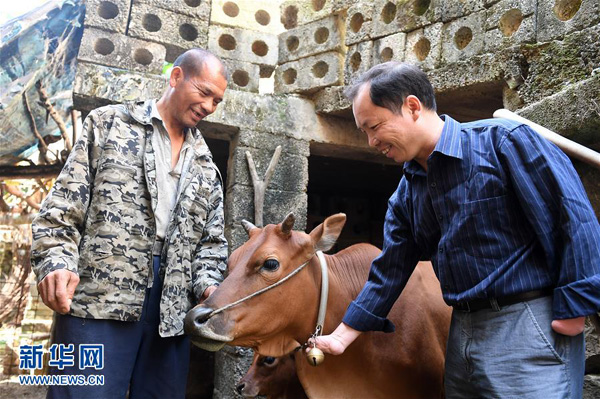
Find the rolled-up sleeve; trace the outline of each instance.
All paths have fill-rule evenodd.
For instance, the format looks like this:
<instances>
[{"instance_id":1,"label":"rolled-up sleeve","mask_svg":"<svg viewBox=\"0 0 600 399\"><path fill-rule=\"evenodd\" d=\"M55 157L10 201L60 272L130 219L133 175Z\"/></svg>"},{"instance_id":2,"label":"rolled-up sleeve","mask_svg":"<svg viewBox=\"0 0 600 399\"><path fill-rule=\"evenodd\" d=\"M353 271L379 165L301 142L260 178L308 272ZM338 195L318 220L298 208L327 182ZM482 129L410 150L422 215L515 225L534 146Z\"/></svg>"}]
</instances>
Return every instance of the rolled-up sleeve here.
<instances>
[{"instance_id":1,"label":"rolled-up sleeve","mask_svg":"<svg viewBox=\"0 0 600 399\"><path fill-rule=\"evenodd\" d=\"M529 221L534 228L545 253L550 272L554 274L556 279L553 302L554 319L564 319L588 315L600 311L600 226L578 175L568 157L556 146L523 125L509 132L499 147L516 193Z\"/></svg>"},{"instance_id":2,"label":"rolled-up sleeve","mask_svg":"<svg viewBox=\"0 0 600 399\"><path fill-rule=\"evenodd\" d=\"M376 331L393 332L395 328L394 324L386 318L395 302L404 288L420 257L420 252L414 242L410 226L406 201L406 194L407 182L403 177L396 191L389 200L384 226L384 243L382 253L373 261L367 282L358 296L349 306L343 319L344 323L359 331Z\"/></svg>"}]
</instances>

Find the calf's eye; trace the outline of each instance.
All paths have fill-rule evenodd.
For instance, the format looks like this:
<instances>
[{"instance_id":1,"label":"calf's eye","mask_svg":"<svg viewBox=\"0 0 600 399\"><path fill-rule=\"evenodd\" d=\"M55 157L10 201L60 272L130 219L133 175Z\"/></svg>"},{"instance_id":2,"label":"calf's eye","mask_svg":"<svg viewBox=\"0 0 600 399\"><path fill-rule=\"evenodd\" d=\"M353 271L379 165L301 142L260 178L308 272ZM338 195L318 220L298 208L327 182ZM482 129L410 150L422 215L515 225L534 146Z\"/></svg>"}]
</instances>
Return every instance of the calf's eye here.
<instances>
[{"instance_id":1,"label":"calf's eye","mask_svg":"<svg viewBox=\"0 0 600 399\"><path fill-rule=\"evenodd\" d=\"M274 363L276 359L273 357L268 356L263 358L263 364L265 364L270 365Z\"/></svg>"},{"instance_id":2,"label":"calf's eye","mask_svg":"<svg viewBox=\"0 0 600 399\"><path fill-rule=\"evenodd\" d=\"M264 270L269 271L274 271L278 269L280 264L279 263L276 259L267 259L264 263L262 267Z\"/></svg>"}]
</instances>

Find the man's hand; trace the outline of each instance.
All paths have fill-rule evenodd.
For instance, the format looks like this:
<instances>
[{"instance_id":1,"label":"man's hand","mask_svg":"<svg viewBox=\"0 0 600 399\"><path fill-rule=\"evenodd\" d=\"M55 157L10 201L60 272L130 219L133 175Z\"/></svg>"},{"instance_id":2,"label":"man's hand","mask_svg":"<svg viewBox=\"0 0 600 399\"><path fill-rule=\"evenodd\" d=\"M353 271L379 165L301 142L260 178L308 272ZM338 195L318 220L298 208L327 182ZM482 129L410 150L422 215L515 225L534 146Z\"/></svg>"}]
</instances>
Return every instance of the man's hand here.
<instances>
[{"instance_id":1,"label":"man's hand","mask_svg":"<svg viewBox=\"0 0 600 399\"><path fill-rule=\"evenodd\" d=\"M38 285L38 290L43 301L49 308L61 314L65 314L70 311L70 307L74 293L76 287L80 281L79 276L75 273L65 269L60 269L49 273Z\"/></svg>"},{"instance_id":2,"label":"man's hand","mask_svg":"<svg viewBox=\"0 0 600 399\"><path fill-rule=\"evenodd\" d=\"M343 323L341 323L332 334L316 337L315 343L317 348L321 349L325 353L336 355L342 354L345 350L361 333L360 331L354 329ZM312 341L310 341L307 349L307 353L311 349Z\"/></svg>"},{"instance_id":3,"label":"man's hand","mask_svg":"<svg viewBox=\"0 0 600 399\"><path fill-rule=\"evenodd\" d=\"M201 299L200 298L200 303L201 303L207 299L218 287L219 286L213 285L208 287L207 287L203 293Z\"/></svg>"},{"instance_id":4,"label":"man's hand","mask_svg":"<svg viewBox=\"0 0 600 399\"><path fill-rule=\"evenodd\" d=\"M575 318L559 320L554 320L551 325L553 330L558 333L568 336L575 336L583 332L585 323L585 317L579 317Z\"/></svg>"}]
</instances>

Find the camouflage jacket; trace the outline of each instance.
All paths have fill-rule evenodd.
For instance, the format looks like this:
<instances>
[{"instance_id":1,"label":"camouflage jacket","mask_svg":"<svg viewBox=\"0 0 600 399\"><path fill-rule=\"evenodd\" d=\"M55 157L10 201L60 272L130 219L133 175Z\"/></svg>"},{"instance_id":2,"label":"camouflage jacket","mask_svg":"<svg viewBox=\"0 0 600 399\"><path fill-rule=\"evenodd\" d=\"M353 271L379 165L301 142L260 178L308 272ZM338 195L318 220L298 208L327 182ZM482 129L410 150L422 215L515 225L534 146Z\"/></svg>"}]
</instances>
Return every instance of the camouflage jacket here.
<instances>
[{"instance_id":1,"label":"camouflage jacket","mask_svg":"<svg viewBox=\"0 0 600 399\"><path fill-rule=\"evenodd\" d=\"M71 307L70 314L77 317L134 321L140 319L146 288L152 284L152 247L155 240L155 224L154 211L157 201L157 188L154 152L152 146L151 101L143 103L107 106L92 111L84 122L82 134L33 223L32 265L39 282L51 271L64 268L78 274L80 278ZM209 150L199 131L194 129L195 144L193 157L181 187L181 193L170 219L162 252L160 272L164 282L160 306L160 336L182 335L184 316L197 302L206 288L221 281L226 265L227 243L224 237L223 194L220 177Z\"/></svg>"}]
</instances>

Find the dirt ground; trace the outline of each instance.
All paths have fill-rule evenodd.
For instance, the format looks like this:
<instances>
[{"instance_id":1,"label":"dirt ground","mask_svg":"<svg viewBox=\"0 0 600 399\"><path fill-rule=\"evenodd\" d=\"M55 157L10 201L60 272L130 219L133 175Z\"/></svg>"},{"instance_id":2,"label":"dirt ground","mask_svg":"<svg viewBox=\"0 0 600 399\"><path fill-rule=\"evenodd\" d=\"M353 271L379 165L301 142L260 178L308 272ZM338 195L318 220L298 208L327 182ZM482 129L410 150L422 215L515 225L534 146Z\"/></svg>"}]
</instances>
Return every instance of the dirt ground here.
<instances>
[{"instance_id":1,"label":"dirt ground","mask_svg":"<svg viewBox=\"0 0 600 399\"><path fill-rule=\"evenodd\" d=\"M0 398L13 399L11 398L38 399L45 399L47 388L46 386L23 386L19 384L18 376L10 376L0 375Z\"/></svg>"}]
</instances>

